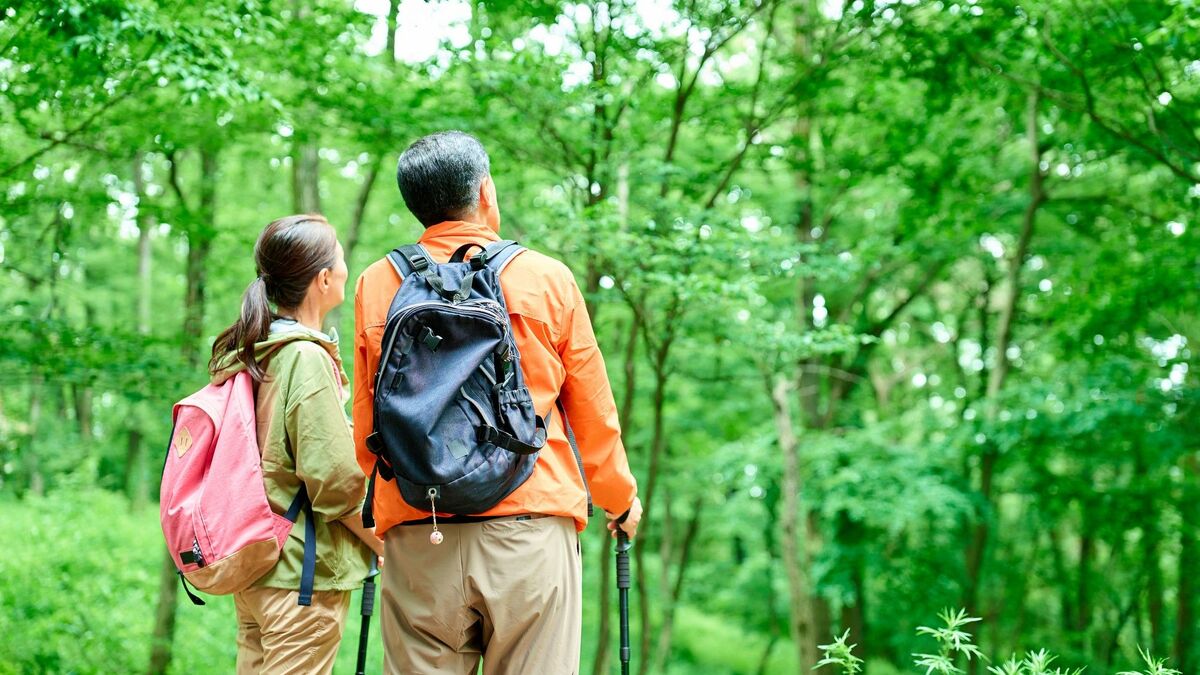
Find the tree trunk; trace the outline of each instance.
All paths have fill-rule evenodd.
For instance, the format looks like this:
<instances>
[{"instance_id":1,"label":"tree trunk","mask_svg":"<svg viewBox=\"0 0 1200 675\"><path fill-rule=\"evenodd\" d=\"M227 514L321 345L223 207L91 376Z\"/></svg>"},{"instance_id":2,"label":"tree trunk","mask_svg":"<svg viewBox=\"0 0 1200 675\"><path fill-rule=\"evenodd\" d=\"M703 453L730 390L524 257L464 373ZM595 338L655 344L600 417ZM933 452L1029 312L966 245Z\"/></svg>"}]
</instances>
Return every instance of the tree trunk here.
<instances>
[{"instance_id":1,"label":"tree trunk","mask_svg":"<svg viewBox=\"0 0 1200 675\"><path fill-rule=\"evenodd\" d=\"M1078 569L1076 599L1077 597L1077 616L1074 623L1074 627L1080 646L1084 646L1086 632L1090 626L1092 609L1090 603L1092 558L1095 552L1095 538L1090 532L1090 524L1085 517L1078 547Z\"/></svg>"},{"instance_id":2,"label":"tree trunk","mask_svg":"<svg viewBox=\"0 0 1200 675\"><path fill-rule=\"evenodd\" d=\"M658 673L665 672L665 668L670 652L673 633L673 623L675 612L682 594L686 573L690 560L690 555L699 530L704 503L702 497L698 495L693 502L692 515L688 522L680 548L680 553L675 580L670 589L663 608L663 619L651 672ZM664 564L664 578L669 572L669 566Z\"/></svg>"},{"instance_id":3,"label":"tree trunk","mask_svg":"<svg viewBox=\"0 0 1200 675\"><path fill-rule=\"evenodd\" d=\"M401 0L388 0L387 26L388 30L385 55L387 59L393 62L397 61L396 54L396 36L398 28L398 16Z\"/></svg>"},{"instance_id":4,"label":"tree trunk","mask_svg":"<svg viewBox=\"0 0 1200 675\"><path fill-rule=\"evenodd\" d=\"M149 502L148 480L144 470L142 458L144 438L141 430L136 425L128 431L124 488L131 505L131 511L140 512Z\"/></svg>"},{"instance_id":5,"label":"tree trunk","mask_svg":"<svg viewBox=\"0 0 1200 675\"><path fill-rule=\"evenodd\" d=\"M138 212L136 220L139 232L137 251L138 296L137 309L137 328L139 336L146 338L151 334L152 304L152 237L155 221L148 206L144 180L144 154L140 151L134 154L133 171L135 191L138 201ZM129 429L124 482L126 493L130 500L132 510L139 511L149 502L149 487L144 465L144 431L141 427L143 417L135 411L143 406L142 401L134 402L135 414L130 416L131 424ZM147 396L145 382L141 381L138 385L143 402Z\"/></svg>"},{"instance_id":6,"label":"tree trunk","mask_svg":"<svg viewBox=\"0 0 1200 675\"><path fill-rule=\"evenodd\" d=\"M801 672L809 672L816 664L819 644L832 633L832 613L828 602L817 590L817 579L807 577L803 570L789 570L790 585L804 596L793 596L792 613L802 615L799 619L793 618L793 637L805 642L797 645ZM801 489L798 452L792 431L792 451L785 453L785 497L804 509L795 514L791 513L791 506L785 502L785 519L792 521L784 527L785 562L788 566L811 563L823 547L819 514L803 507L798 494L792 495L792 489ZM812 186L817 144L817 121L810 107L799 112L794 125L794 137L799 140L794 179L795 192L799 200L795 229L797 240L803 244L823 240L828 233L815 231L815 209ZM823 429L830 420L822 417L820 403L823 389L821 379L820 359L809 358L801 361L796 386L804 426L809 429ZM818 45L814 31L818 10L813 2L795 12L793 54L797 63L811 64ZM809 329L816 292L812 279L801 275L797 290L797 325L801 332ZM789 411L784 403L775 402L776 418ZM804 548L804 556L787 550L793 546ZM835 403L830 398L825 409L832 410ZM795 580L804 576L802 584Z\"/></svg>"},{"instance_id":7,"label":"tree trunk","mask_svg":"<svg viewBox=\"0 0 1200 675\"><path fill-rule=\"evenodd\" d=\"M207 260L215 234L217 159L213 150L203 150L201 154L201 168L199 210L187 229L188 245L182 351L190 372L198 371L201 365L200 346L202 340L206 293ZM159 597L152 643L153 647L148 671L150 675L164 675L168 670L172 655L179 581L176 568L169 554L166 554L161 567Z\"/></svg>"},{"instance_id":8,"label":"tree trunk","mask_svg":"<svg viewBox=\"0 0 1200 675\"><path fill-rule=\"evenodd\" d=\"M772 632L769 636L767 644L764 648L763 652L760 657L755 671L756 675L766 675L770 661L770 657L774 647L777 642L779 637L777 633Z\"/></svg>"},{"instance_id":9,"label":"tree trunk","mask_svg":"<svg viewBox=\"0 0 1200 675\"><path fill-rule=\"evenodd\" d=\"M622 162L617 169L617 180L616 195L617 197L616 208L618 220L623 225L628 222L630 197L629 166L628 162Z\"/></svg>"},{"instance_id":10,"label":"tree trunk","mask_svg":"<svg viewBox=\"0 0 1200 675\"><path fill-rule=\"evenodd\" d=\"M654 604L661 608L660 615L660 621L665 619L667 604L671 587L671 576L670 569L673 563L674 527L675 523L673 509L673 495L669 487L665 487L658 502L663 506L655 519L656 534L659 545L658 556L661 572L658 578L657 600ZM647 660L653 663L653 658ZM662 627L660 622L659 633Z\"/></svg>"},{"instance_id":11,"label":"tree trunk","mask_svg":"<svg viewBox=\"0 0 1200 675\"><path fill-rule=\"evenodd\" d=\"M808 560L800 531L800 516L803 506L800 496L803 486L799 468L798 445L794 430L790 407L790 390L786 378L771 384L771 390L775 424L784 461L783 494L783 513L780 519L784 565L788 576L791 611L789 615L789 632L797 652L799 672L810 672L817 661L814 637L812 630L810 597L811 589L807 576Z\"/></svg>"},{"instance_id":12,"label":"tree trunk","mask_svg":"<svg viewBox=\"0 0 1200 675\"><path fill-rule=\"evenodd\" d=\"M765 581L766 597L762 599L762 604L765 608L769 639L760 657L755 673L759 675L765 675L773 649L781 636L780 621L776 595L774 591L778 557L777 529L779 521L779 503L782 496L780 486L773 481L768 481L765 487L763 502L766 517L762 519L762 533L764 544L764 551L768 558L768 564L765 570ZM739 565L743 559L743 555L736 555ZM788 399L785 392L783 398Z\"/></svg>"},{"instance_id":13,"label":"tree trunk","mask_svg":"<svg viewBox=\"0 0 1200 675\"><path fill-rule=\"evenodd\" d=\"M28 439L26 454L27 458L26 462L29 479L29 492L36 497L42 497L45 493L45 483L40 467L38 449L36 441L40 424L44 385L44 377L39 373L35 372L31 379L30 408L29 419L31 432Z\"/></svg>"},{"instance_id":14,"label":"tree trunk","mask_svg":"<svg viewBox=\"0 0 1200 675\"><path fill-rule=\"evenodd\" d=\"M1076 615L1075 607L1070 590L1070 584L1060 538L1056 529L1052 526L1048 532L1052 561L1055 574L1055 582L1054 586L1058 589L1060 606L1060 628L1065 633L1071 630L1073 619Z\"/></svg>"},{"instance_id":15,"label":"tree trunk","mask_svg":"<svg viewBox=\"0 0 1200 675\"><path fill-rule=\"evenodd\" d=\"M1197 616L1198 592L1195 576L1200 567L1200 491L1196 487L1200 479L1200 455L1193 453L1184 459L1184 477L1179 508L1182 518L1182 525L1179 530L1180 550L1178 565L1178 580L1176 624L1173 666L1186 675L1195 675L1199 670L1197 643L1200 639Z\"/></svg>"},{"instance_id":16,"label":"tree trunk","mask_svg":"<svg viewBox=\"0 0 1200 675\"><path fill-rule=\"evenodd\" d=\"M1037 114L1038 116L1039 95L1036 91L1030 95L1027 113L1027 139L1031 147L1029 198L1024 214L1016 251L1008 261L1007 280L1009 295L1002 308L999 320L996 347L997 361L988 381L987 396L994 402L1007 378L1011 363L1007 353L1016 319L1018 302L1021 296L1020 273L1028 253L1038 211L1048 198L1044 188L1044 174L1041 168L1042 154L1039 142Z\"/></svg>"},{"instance_id":17,"label":"tree trunk","mask_svg":"<svg viewBox=\"0 0 1200 675\"><path fill-rule=\"evenodd\" d=\"M831 418L822 414L820 403L822 394L821 359L811 358L801 361L798 377L798 396L805 427L811 429L822 429L832 422ZM809 606L809 644L805 648L813 659L808 668L815 666L818 645L832 634L832 613L828 601L816 591L816 579L808 579ZM814 215L807 169L798 173L797 187L802 200L797 225L797 238L804 243L813 243ZM803 530L802 537L808 560L814 560L823 548L819 515L814 510L802 513ZM799 283L797 317L801 332L808 330L816 293L811 279L802 277ZM810 139L812 132L810 120L802 119L799 125L803 138ZM827 401L827 409L832 410L835 404L832 395Z\"/></svg>"},{"instance_id":18,"label":"tree trunk","mask_svg":"<svg viewBox=\"0 0 1200 675\"><path fill-rule=\"evenodd\" d=\"M1155 490L1151 487L1145 449L1135 438L1135 470L1136 484L1141 486L1142 494L1139 507L1142 535L1142 558L1143 576L1146 582L1147 612L1150 625L1150 649L1153 654L1160 655L1165 653L1167 643L1164 624L1165 611L1164 602L1164 585L1160 558L1161 554L1161 533L1158 527L1158 517Z\"/></svg>"},{"instance_id":19,"label":"tree trunk","mask_svg":"<svg viewBox=\"0 0 1200 675\"><path fill-rule=\"evenodd\" d=\"M851 592L849 601L843 605L840 615L840 629L849 631L848 643L858 645L860 649L865 652L867 644L865 618L865 605L866 599L864 575L864 555L858 550L854 550L846 564L849 568ZM869 535L859 523L852 520L844 511L839 518L839 526L836 533L840 542L860 542L869 541Z\"/></svg>"},{"instance_id":20,"label":"tree trunk","mask_svg":"<svg viewBox=\"0 0 1200 675\"><path fill-rule=\"evenodd\" d=\"M1024 212L1017 248L1009 260L1006 275L1008 295L1000 312L996 345L996 365L989 375L986 392L988 417L993 420L998 416L999 395L1012 365L1007 353L1017 319L1018 304L1021 297L1020 273L1028 253L1038 211L1047 199L1041 162L1038 119L1039 93L1036 89L1029 96L1026 114L1026 134L1029 145L1029 201ZM992 518L994 476L999 454L994 442L989 441L984 445L980 465L980 492L985 505L972 534L966 554L966 576L964 606L969 614L979 617L978 595L990 531L989 519ZM968 666L968 675L975 675L979 669L978 660L972 659ZM983 629L976 628L976 641L980 640Z\"/></svg>"},{"instance_id":21,"label":"tree trunk","mask_svg":"<svg viewBox=\"0 0 1200 675\"><path fill-rule=\"evenodd\" d=\"M641 327L636 314L630 317L629 332L625 346L623 357L622 371L624 376L622 401L620 407L620 416L619 420L622 426L622 436L629 436L633 427L633 411L636 389L636 349Z\"/></svg>"},{"instance_id":22,"label":"tree trunk","mask_svg":"<svg viewBox=\"0 0 1200 675\"><path fill-rule=\"evenodd\" d=\"M769 552L771 562L766 571L767 580L766 587L768 592L766 600L766 604L768 615L768 642L761 655L756 670L756 675L765 675L773 649L780 637L778 617L773 589L774 583L775 558L773 553ZM776 521L773 519L767 523L766 529L771 530L771 536L773 540Z\"/></svg>"},{"instance_id":23,"label":"tree trunk","mask_svg":"<svg viewBox=\"0 0 1200 675\"><path fill-rule=\"evenodd\" d=\"M827 642L833 635L833 615L831 606L828 600L818 592L815 579L813 580L809 600L811 607L811 633L810 638L812 642L810 649L815 658L818 654L818 646L823 642ZM806 537L809 561L815 560L824 546L819 515L816 509L808 509L806 513L807 526Z\"/></svg>"},{"instance_id":24,"label":"tree trunk","mask_svg":"<svg viewBox=\"0 0 1200 675\"><path fill-rule=\"evenodd\" d=\"M383 161L382 155L378 154L371 159L371 164L363 183L359 189L351 219L348 226L344 240L344 252L348 265L351 261L353 254L356 250L361 234L361 230L367 205Z\"/></svg>"},{"instance_id":25,"label":"tree trunk","mask_svg":"<svg viewBox=\"0 0 1200 675\"><path fill-rule=\"evenodd\" d=\"M139 292L137 308L137 325L139 335L146 336L151 333L152 266L152 241L153 229L156 223L148 205L143 172L144 164L144 154L140 151L134 154L133 171L135 194L138 200L138 211L136 219L139 233L137 249L138 257L137 273L139 284Z\"/></svg>"},{"instance_id":26,"label":"tree trunk","mask_svg":"<svg viewBox=\"0 0 1200 675\"><path fill-rule=\"evenodd\" d=\"M319 189L319 147L317 138L297 133L293 142L292 174L293 211L298 214L321 214L321 207Z\"/></svg>"},{"instance_id":27,"label":"tree trunk","mask_svg":"<svg viewBox=\"0 0 1200 675\"><path fill-rule=\"evenodd\" d=\"M667 376L665 360L671 343L663 342L655 356L655 380L652 411L653 415L653 428L645 492L642 497L644 522L649 520L646 516L651 510L665 443L664 411ZM636 575L638 597L642 599L638 604L641 623L640 648L642 656L638 668L639 675L645 675L648 671L648 661L647 657L650 653L652 636L650 617L649 586L644 561L647 542L646 528L644 524L640 530L639 535L634 541L634 561L638 571ZM664 566L663 573L669 573Z\"/></svg>"},{"instance_id":28,"label":"tree trunk","mask_svg":"<svg viewBox=\"0 0 1200 675\"><path fill-rule=\"evenodd\" d=\"M160 571L159 597L156 613L151 655L148 671L149 675L163 675L167 674L172 655L172 647L179 581L176 569L170 555L165 555Z\"/></svg>"},{"instance_id":29,"label":"tree trunk","mask_svg":"<svg viewBox=\"0 0 1200 675\"><path fill-rule=\"evenodd\" d=\"M367 174L358 192L349 224L342 239L344 256L347 264L353 270L353 256L358 247L363 222L367 205L382 164L382 155L377 154L371 160L371 164ZM332 309L326 318L326 330L330 325L341 329L343 304Z\"/></svg>"},{"instance_id":30,"label":"tree trunk","mask_svg":"<svg viewBox=\"0 0 1200 675\"><path fill-rule=\"evenodd\" d=\"M72 400L81 441L86 445L90 445L94 438L93 427L93 398L91 388L85 385L77 384L72 387Z\"/></svg>"}]
</instances>

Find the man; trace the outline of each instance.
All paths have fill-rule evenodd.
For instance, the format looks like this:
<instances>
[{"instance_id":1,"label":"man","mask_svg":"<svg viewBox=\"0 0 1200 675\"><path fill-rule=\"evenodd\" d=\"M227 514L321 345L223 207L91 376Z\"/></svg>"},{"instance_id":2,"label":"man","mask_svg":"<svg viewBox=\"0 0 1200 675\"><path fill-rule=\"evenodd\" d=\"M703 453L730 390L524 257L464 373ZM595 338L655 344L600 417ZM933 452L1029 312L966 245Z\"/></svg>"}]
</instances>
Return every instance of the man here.
<instances>
[{"instance_id":1,"label":"man","mask_svg":"<svg viewBox=\"0 0 1200 675\"><path fill-rule=\"evenodd\" d=\"M428 513L405 503L394 481L376 480L373 505L377 531L385 542L381 608L386 673L474 673L482 657L485 675L511 673L565 674L578 672L581 631L581 566L578 534L587 524L587 493L555 402L560 400L576 437L593 500L608 516L611 530L619 514L628 514L620 528L634 537L642 510L621 440L612 392L583 299L571 272L563 263L529 250L512 259L499 278L526 382L538 414L549 419L547 439L529 479L479 519L438 519L446 543L431 544ZM499 241L500 213L487 154L477 139L459 131L432 134L413 143L400 157L396 178L405 204L426 229L419 241L436 261L445 263L462 244ZM361 466L370 475L377 457L365 445L373 429L373 376L378 366L387 310L402 280L386 258L369 266L356 283L353 412L357 453Z\"/></svg>"}]
</instances>

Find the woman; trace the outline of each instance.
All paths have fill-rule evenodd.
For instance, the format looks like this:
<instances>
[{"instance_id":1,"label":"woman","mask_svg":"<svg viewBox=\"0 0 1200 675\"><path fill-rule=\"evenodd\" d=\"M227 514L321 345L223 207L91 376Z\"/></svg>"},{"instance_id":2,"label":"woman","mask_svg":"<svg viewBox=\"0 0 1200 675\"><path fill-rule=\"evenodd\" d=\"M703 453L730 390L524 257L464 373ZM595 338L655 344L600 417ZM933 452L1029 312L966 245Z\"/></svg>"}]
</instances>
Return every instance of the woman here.
<instances>
[{"instance_id":1,"label":"woman","mask_svg":"<svg viewBox=\"0 0 1200 675\"><path fill-rule=\"evenodd\" d=\"M304 550L305 514L301 512L274 568L248 589L234 595L239 623L237 673L331 673L349 607L350 593L366 576L371 553L382 554L382 542L361 525L361 509L365 493L365 477L356 461L351 432L344 408L348 380L342 368L336 339L320 331L327 314L343 302L348 271L333 227L319 215L298 215L275 220L264 229L254 246L257 277L244 292L240 318L216 339L209 367L216 384L245 368L256 382L257 431L267 494L273 510L283 515L303 486L315 518L316 548L312 605L298 605Z\"/></svg>"}]
</instances>

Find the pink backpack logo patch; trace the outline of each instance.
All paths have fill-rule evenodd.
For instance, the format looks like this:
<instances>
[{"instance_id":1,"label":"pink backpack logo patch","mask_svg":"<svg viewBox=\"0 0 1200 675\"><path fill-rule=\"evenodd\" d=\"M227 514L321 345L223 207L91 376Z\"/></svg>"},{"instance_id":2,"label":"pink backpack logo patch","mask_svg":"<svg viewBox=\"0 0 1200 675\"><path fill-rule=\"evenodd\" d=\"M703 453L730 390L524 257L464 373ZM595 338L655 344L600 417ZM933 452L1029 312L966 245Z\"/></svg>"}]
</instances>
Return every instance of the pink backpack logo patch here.
<instances>
[{"instance_id":1,"label":"pink backpack logo patch","mask_svg":"<svg viewBox=\"0 0 1200 675\"><path fill-rule=\"evenodd\" d=\"M302 487L285 515L276 514L270 506L264 486L256 429L253 380L244 370L220 385L209 385L174 405L173 430L165 461L160 492L160 519L167 546L182 579L202 591L217 595L234 593L246 589L273 567L302 508L306 514L305 550L300 605L310 604L315 553L315 523L305 491ZM184 584L185 590L195 604L203 604Z\"/></svg>"}]
</instances>

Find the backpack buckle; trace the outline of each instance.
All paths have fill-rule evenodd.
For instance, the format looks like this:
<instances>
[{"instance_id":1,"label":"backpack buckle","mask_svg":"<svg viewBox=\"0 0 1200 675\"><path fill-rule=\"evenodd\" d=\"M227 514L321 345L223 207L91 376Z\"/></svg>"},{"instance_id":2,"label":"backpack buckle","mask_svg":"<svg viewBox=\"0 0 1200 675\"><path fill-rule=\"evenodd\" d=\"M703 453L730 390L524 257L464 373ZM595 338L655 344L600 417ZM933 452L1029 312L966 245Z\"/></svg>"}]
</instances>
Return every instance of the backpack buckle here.
<instances>
[{"instance_id":1,"label":"backpack buckle","mask_svg":"<svg viewBox=\"0 0 1200 675\"><path fill-rule=\"evenodd\" d=\"M414 255L409 258L410 265L412 265L415 271L419 273L425 271L429 266L429 261L424 256L418 255Z\"/></svg>"},{"instance_id":2,"label":"backpack buckle","mask_svg":"<svg viewBox=\"0 0 1200 675\"><path fill-rule=\"evenodd\" d=\"M429 326L424 326L422 331L418 338L422 343L432 351L437 351L443 338L435 334Z\"/></svg>"},{"instance_id":3,"label":"backpack buckle","mask_svg":"<svg viewBox=\"0 0 1200 675\"><path fill-rule=\"evenodd\" d=\"M487 266L488 258L486 251L482 251L471 258L469 262L472 270L478 271Z\"/></svg>"},{"instance_id":4,"label":"backpack buckle","mask_svg":"<svg viewBox=\"0 0 1200 675\"><path fill-rule=\"evenodd\" d=\"M383 440L378 431L372 433L365 439L365 443L370 452L377 455L381 455L384 448Z\"/></svg>"}]
</instances>

